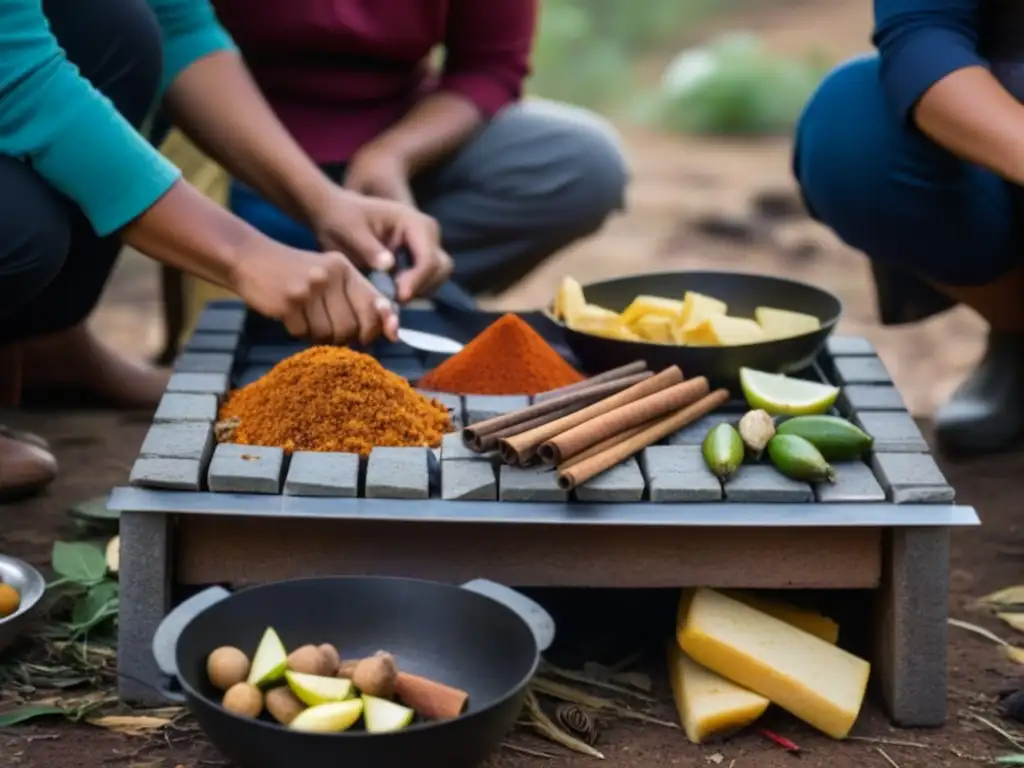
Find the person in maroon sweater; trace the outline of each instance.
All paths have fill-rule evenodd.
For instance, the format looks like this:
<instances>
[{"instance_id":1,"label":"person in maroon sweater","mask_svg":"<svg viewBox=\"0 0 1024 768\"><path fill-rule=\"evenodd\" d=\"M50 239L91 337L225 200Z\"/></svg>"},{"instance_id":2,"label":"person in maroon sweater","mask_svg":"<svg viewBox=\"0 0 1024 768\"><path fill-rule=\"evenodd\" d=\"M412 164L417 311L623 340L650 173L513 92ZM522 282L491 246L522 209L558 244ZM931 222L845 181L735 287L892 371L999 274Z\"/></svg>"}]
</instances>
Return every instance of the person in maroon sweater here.
<instances>
[{"instance_id":1,"label":"person in maroon sweater","mask_svg":"<svg viewBox=\"0 0 1024 768\"><path fill-rule=\"evenodd\" d=\"M577 108L535 100L521 101L536 24L537 0L213 0L221 22L232 35L275 112L310 156L351 190L416 205L440 222L443 246L454 258L454 282L472 293L497 293L511 286L557 250L598 230L611 213L622 208L628 173L616 134L602 118ZM232 208L262 230L294 245L315 246L315 237L239 184L232 193ZM400 299L408 300L423 282L416 264L397 278ZM432 52L441 45L444 61L438 69L431 66Z\"/></svg>"}]
</instances>

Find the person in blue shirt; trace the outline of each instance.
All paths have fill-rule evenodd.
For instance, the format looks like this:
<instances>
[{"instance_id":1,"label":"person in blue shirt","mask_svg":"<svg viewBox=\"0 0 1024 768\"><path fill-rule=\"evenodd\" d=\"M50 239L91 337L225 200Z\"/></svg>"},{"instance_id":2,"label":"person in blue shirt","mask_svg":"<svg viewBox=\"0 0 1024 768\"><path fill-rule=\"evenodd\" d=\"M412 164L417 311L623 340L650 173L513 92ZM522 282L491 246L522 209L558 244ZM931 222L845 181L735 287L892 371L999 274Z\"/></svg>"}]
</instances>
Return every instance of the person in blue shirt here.
<instances>
[{"instance_id":1,"label":"person in blue shirt","mask_svg":"<svg viewBox=\"0 0 1024 768\"><path fill-rule=\"evenodd\" d=\"M986 353L979 365L936 416L937 438L946 451L976 453L1006 449L1024 436L1024 236L1020 207L1024 174L1024 4L1017 0L875 0L875 54L840 65L824 82L808 104L797 128L793 169L811 213L871 259L880 283L883 320L902 323L957 303L971 307L986 320L990 328Z\"/></svg>"},{"instance_id":2,"label":"person in blue shirt","mask_svg":"<svg viewBox=\"0 0 1024 768\"><path fill-rule=\"evenodd\" d=\"M359 268L391 269L396 246L407 245L414 261L401 281L405 294L428 293L449 275L450 261L440 248L436 223L410 206L359 196L332 183L296 144L267 106L206 0L3 0L0 4L0 378L10 379L20 369L25 389L63 389L121 406L154 406L166 383L166 374L124 358L91 335L85 323L106 282L122 244L236 292L257 312L283 321L292 334L319 342L339 343L397 334L397 316L388 301L374 290ZM324 253L309 252L276 243L198 193L138 132L158 102L193 140L227 170L314 230ZM0 496L39 489L53 478L57 465L42 439L0 428Z\"/></svg>"}]
</instances>

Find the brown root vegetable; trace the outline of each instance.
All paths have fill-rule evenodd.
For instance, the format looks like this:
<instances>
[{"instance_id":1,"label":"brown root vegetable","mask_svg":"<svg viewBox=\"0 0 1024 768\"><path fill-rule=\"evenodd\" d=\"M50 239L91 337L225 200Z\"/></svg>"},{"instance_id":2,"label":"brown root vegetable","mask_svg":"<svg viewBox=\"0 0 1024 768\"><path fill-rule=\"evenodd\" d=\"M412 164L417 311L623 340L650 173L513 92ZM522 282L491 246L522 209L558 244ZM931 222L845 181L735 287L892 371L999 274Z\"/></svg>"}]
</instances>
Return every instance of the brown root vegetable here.
<instances>
[{"instance_id":1,"label":"brown root vegetable","mask_svg":"<svg viewBox=\"0 0 1024 768\"><path fill-rule=\"evenodd\" d=\"M339 665L336 675L337 677L351 679L357 666L361 661L358 659L351 659L349 660L342 660Z\"/></svg>"},{"instance_id":2,"label":"brown root vegetable","mask_svg":"<svg viewBox=\"0 0 1024 768\"><path fill-rule=\"evenodd\" d=\"M234 647L227 646L218 648L211 653L207 661L207 673L211 684L216 688L222 691L226 691L239 683L246 681L250 668L250 661L244 652Z\"/></svg>"},{"instance_id":3,"label":"brown root vegetable","mask_svg":"<svg viewBox=\"0 0 1024 768\"><path fill-rule=\"evenodd\" d=\"M258 718L262 711L264 702L262 693L259 689L247 683L238 683L230 688L226 693L222 703L225 709L240 716L251 718Z\"/></svg>"},{"instance_id":4,"label":"brown root vegetable","mask_svg":"<svg viewBox=\"0 0 1024 768\"><path fill-rule=\"evenodd\" d=\"M393 655L384 651L378 651L374 656L366 658L360 661L355 668L351 678L354 685L364 694L386 699L391 698L394 694L398 670Z\"/></svg>"},{"instance_id":5,"label":"brown root vegetable","mask_svg":"<svg viewBox=\"0 0 1024 768\"><path fill-rule=\"evenodd\" d=\"M297 649L290 654L287 659L287 665L289 670L300 673L321 676L326 676L326 661L318 646L308 645Z\"/></svg>"},{"instance_id":6,"label":"brown root vegetable","mask_svg":"<svg viewBox=\"0 0 1024 768\"><path fill-rule=\"evenodd\" d=\"M760 409L747 412L740 420L738 424L738 432L748 452L756 459L760 458L768 443L775 434L776 430L772 416L765 411Z\"/></svg>"},{"instance_id":7,"label":"brown root vegetable","mask_svg":"<svg viewBox=\"0 0 1024 768\"><path fill-rule=\"evenodd\" d=\"M335 676L341 664L341 659L338 651L332 644L321 644L318 649L323 659L324 669L325 676Z\"/></svg>"},{"instance_id":8,"label":"brown root vegetable","mask_svg":"<svg viewBox=\"0 0 1024 768\"><path fill-rule=\"evenodd\" d=\"M306 709L305 705L297 698L287 686L282 686L268 691L265 696L265 705L267 710L276 721L283 725L289 725L296 716Z\"/></svg>"}]
</instances>

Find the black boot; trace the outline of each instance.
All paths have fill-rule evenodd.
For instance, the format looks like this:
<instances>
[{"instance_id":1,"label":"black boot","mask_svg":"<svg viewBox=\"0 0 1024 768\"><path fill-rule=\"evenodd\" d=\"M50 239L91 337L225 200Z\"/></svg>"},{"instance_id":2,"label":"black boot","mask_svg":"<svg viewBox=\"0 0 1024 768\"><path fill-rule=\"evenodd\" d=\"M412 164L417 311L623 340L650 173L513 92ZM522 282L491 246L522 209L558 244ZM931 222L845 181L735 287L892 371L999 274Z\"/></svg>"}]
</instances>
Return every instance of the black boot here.
<instances>
[{"instance_id":1,"label":"black boot","mask_svg":"<svg viewBox=\"0 0 1024 768\"><path fill-rule=\"evenodd\" d=\"M936 434L941 450L951 454L976 454L1002 451L1011 447L1024 437L1024 333L990 332L986 352L978 366L961 385L947 404L941 407L936 415Z\"/></svg>"}]
</instances>

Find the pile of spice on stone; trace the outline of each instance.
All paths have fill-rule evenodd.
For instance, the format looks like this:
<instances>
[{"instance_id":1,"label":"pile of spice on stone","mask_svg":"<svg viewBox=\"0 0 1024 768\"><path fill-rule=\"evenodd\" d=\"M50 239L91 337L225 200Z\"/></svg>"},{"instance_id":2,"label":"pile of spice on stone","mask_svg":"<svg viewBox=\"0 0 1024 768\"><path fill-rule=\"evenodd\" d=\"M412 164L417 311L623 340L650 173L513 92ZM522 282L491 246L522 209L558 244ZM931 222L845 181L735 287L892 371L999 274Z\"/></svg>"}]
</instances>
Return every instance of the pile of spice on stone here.
<instances>
[{"instance_id":1,"label":"pile of spice on stone","mask_svg":"<svg viewBox=\"0 0 1024 768\"><path fill-rule=\"evenodd\" d=\"M240 444L282 447L286 452L305 451L358 453L366 457L374 446L437 446L452 426L450 414L444 405L413 390L405 379L383 368L374 358L347 348L317 345L279 363L260 379L232 392L218 414L227 429L221 440Z\"/></svg>"},{"instance_id":2,"label":"pile of spice on stone","mask_svg":"<svg viewBox=\"0 0 1024 768\"><path fill-rule=\"evenodd\" d=\"M545 340L518 315L506 314L490 325L459 352L425 375L417 384L420 389L444 393L490 395L534 395L581 382L585 378L564 360Z\"/></svg>"}]
</instances>

